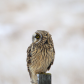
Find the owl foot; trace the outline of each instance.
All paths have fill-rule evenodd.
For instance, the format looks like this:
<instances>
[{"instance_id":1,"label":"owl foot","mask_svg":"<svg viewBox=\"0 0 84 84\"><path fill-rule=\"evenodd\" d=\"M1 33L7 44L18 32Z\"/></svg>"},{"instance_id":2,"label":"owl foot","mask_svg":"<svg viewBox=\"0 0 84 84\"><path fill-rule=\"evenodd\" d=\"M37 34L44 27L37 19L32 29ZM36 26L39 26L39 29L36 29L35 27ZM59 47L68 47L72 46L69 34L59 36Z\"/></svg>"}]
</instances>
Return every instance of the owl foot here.
<instances>
[{"instance_id":1,"label":"owl foot","mask_svg":"<svg viewBox=\"0 0 84 84\"><path fill-rule=\"evenodd\" d=\"M40 74L44 74L46 72L40 72L42 73L38 73Z\"/></svg>"}]
</instances>

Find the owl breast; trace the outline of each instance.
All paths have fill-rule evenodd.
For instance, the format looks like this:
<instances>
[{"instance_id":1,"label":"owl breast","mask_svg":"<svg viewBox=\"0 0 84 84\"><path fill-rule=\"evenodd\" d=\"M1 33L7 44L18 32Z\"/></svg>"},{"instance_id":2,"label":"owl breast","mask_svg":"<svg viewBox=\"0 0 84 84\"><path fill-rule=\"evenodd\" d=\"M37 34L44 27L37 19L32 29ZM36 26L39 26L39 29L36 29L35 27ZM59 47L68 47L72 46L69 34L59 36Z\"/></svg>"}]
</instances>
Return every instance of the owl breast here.
<instances>
[{"instance_id":1,"label":"owl breast","mask_svg":"<svg viewBox=\"0 0 84 84\"><path fill-rule=\"evenodd\" d=\"M53 47L49 48L45 46L40 47L32 45L31 50L31 65L29 66L31 71L35 71L33 72L38 73L46 72L49 66L54 59Z\"/></svg>"}]
</instances>

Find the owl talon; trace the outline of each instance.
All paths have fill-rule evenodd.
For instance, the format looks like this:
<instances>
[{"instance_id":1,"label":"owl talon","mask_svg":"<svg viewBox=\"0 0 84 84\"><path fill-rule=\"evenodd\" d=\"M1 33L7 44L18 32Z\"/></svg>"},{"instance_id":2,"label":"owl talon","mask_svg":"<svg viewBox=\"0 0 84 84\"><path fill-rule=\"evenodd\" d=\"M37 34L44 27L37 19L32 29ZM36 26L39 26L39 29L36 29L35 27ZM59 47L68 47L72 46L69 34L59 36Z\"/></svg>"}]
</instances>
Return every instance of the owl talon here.
<instances>
[{"instance_id":1,"label":"owl talon","mask_svg":"<svg viewBox=\"0 0 84 84\"><path fill-rule=\"evenodd\" d=\"M42 72L39 74L44 74L46 72Z\"/></svg>"}]
</instances>

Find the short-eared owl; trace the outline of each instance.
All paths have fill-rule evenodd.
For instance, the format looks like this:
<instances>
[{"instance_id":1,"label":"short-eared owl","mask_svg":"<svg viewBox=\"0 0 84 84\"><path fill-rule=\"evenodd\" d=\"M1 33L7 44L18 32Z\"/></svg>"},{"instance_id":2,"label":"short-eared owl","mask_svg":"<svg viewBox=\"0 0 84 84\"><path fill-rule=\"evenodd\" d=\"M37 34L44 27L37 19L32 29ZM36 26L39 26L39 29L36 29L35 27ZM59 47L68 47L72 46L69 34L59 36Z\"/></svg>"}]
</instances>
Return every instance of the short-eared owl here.
<instances>
[{"instance_id":1,"label":"short-eared owl","mask_svg":"<svg viewBox=\"0 0 84 84\"><path fill-rule=\"evenodd\" d=\"M33 36L32 37L32 44L28 47L27 52L27 65L28 69L32 84L37 84L37 74L42 73L46 73L46 71L50 69L51 65L53 64L55 52L53 42L51 35L50 33L49 35L49 32L42 30L37 30Z\"/></svg>"}]
</instances>

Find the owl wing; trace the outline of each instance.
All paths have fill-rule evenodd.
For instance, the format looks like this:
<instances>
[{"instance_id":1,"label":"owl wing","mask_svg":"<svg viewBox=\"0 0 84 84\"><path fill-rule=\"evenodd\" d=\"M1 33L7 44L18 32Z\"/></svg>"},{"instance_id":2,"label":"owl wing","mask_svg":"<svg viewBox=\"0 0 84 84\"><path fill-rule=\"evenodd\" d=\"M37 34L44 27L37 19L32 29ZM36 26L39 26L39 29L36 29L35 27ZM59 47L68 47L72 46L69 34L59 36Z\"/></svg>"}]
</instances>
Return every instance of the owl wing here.
<instances>
[{"instance_id":1,"label":"owl wing","mask_svg":"<svg viewBox=\"0 0 84 84\"><path fill-rule=\"evenodd\" d=\"M27 50L27 61L26 59L27 63L27 67L29 72L30 78L31 76L31 72L29 68L29 66L31 63L31 45L30 45Z\"/></svg>"},{"instance_id":2,"label":"owl wing","mask_svg":"<svg viewBox=\"0 0 84 84\"><path fill-rule=\"evenodd\" d=\"M47 69L48 71L51 67L51 65L53 65L54 60L53 58ZM55 52L54 47L53 49L53 56L54 58Z\"/></svg>"},{"instance_id":3,"label":"owl wing","mask_svg":"<svg viewBox=\"0 0 84 84\"><path fill-rule=\"evenodd\" d=\"M53 63L54 59L50 64L47 69L48 70L52 67L50 66L54 64Z\"/></svg>"}]
</instances>

